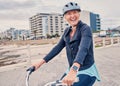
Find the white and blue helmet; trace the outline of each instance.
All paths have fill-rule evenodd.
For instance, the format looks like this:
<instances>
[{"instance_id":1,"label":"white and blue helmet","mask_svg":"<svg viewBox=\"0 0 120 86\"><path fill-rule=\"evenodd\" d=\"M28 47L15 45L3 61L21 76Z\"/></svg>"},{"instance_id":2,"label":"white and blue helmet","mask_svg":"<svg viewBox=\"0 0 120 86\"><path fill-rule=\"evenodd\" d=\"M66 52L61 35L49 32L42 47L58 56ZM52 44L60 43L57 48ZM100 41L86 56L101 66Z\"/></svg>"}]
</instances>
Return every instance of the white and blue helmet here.
<instances>
[{"instance_id":1,"label":"white and blue helmet","mask_svg":"<svg viewBox=\"0 0 120 86\"><path fill-rule=\"evenodd\" d=\"M68 11L75 10L81 11L80 7L77 3L73 2L70 2L66 4L63 9L63 15L67 13Z\"/></svg>"}]
</instances>

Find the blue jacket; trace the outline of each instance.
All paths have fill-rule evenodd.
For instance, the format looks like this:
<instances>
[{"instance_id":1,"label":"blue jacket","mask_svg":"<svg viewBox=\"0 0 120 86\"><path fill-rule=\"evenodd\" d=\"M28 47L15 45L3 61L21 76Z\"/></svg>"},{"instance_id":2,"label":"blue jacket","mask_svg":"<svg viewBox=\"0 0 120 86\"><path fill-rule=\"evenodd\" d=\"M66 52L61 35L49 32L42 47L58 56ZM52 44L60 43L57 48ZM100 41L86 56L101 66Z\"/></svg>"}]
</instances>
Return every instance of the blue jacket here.
<instances>
[{"instance_id":1,"label":"blue jacket","mask_svg":"<svg viewBox=\"0 0 120 86\"><path fill-rule=\"evenodd\" d=\"M70 39L70 37L71 27L66 28L63 35L62 36L59 42L44 58L45 61L47 62L53 58L55 56L65 47L66 47L67 58L69 63L70 68L74 62L76 62L80 64L81 66L79 70L83 70L89 68L94 62L93 44L92 33L92 32L89 26L84 23L81 21L80 20L77 26L76 31L72 39Z\"/></svg>"}]
</instances>

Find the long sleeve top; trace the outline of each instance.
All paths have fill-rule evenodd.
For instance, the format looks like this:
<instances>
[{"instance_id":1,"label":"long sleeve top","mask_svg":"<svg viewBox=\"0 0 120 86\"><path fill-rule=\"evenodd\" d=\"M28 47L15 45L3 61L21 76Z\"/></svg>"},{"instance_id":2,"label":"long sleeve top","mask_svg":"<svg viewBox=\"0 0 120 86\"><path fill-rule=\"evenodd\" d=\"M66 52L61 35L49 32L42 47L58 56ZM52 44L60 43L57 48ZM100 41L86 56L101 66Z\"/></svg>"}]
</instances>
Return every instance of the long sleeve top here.
<instances>
[{"instance_id":1,"label":"long sleeve top","mask_svg":"<svg viewBox=\"0 0 120 86\"><path fill-rule=\"evenodd\" d=\"M43 59L47 62L57 55L64 47L66 48L66 52L69 65L70 68L74 62L76 62L80 64L81 66L79 70L83 70L88 68L92 66L94 63L94 58L93 45L92 32L90 27L86 24L81 21L79 21L77 25L76 31L73 37L72 36L72 40L70 37L70 33L72 29L71 26L66 28L63 35L62 36L60 40L56 46L46 55Z\"/></svg>"}]
</instances>

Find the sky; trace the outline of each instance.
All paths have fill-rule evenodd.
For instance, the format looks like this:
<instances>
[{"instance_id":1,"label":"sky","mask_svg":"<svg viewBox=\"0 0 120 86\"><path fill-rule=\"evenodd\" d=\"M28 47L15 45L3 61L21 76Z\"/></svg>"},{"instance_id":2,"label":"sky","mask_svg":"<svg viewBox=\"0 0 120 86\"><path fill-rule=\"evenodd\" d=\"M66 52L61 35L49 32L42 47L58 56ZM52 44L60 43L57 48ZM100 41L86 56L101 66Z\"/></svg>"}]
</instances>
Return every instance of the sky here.
<instances>
[{"instance_id":1,"label":"sky","mask_svg":"<svg viewBox=\"0 0 120 86\"><path fill-rule=\"evenodd\" d=\"M108 28L113 28L119 26L120 26L120 11L119 6L120 0L0 0L0 31L5 31L5 30L10 28L23 29L30 29L29 24L29 18L32 16L37 14L38 13L62 13L62 9L65 4L71 1L77 2L80 6L82 10L86 10L100 15L101 21L101 28L104 29Z\"/></svg>"}]
</instances>

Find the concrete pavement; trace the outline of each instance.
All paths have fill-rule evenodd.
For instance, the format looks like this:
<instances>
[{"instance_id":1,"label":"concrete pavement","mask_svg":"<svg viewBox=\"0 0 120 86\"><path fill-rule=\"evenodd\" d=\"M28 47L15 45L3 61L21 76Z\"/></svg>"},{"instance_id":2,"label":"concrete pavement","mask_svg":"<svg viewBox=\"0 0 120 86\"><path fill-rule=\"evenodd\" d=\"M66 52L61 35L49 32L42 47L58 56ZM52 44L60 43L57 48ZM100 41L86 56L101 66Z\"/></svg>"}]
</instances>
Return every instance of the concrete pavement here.
<instances>
[{"instance_id":1,"label":"concrete pavement","mask_svg":"<svg viewBox=\"0 0 120 86\"><path fill-rule=\"evenodd\" d=\"M120 55L119 50L120 52L120 45L114 45L116 46L112 46L104 48L99 48L95 49L95 59L97 67L98 67L99 73L101 77L101 82L96 82L94 86L120 86ZM66 62L68 60L65 57L65 52L63 51L62 53L57 56L47 64L44 65L39 69L33 73L32 74L30 77L30 86L44 86L44 84L48 82L53 81L60 78L68 66ZM29 65L27 64L21 64L23 65L19 65L16 67L15 65L10 67L6 66L6 71L4 66L4 68L0 68L0 86L25 86L25 80L26 70ZM37 59L36 60L37 62Z\"/></svg>"}]
</instances>

